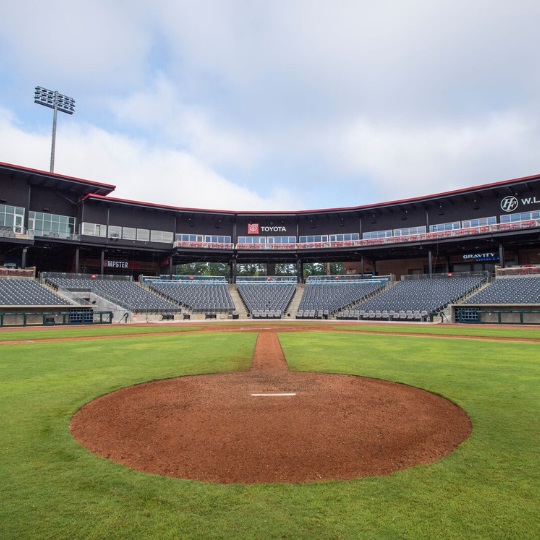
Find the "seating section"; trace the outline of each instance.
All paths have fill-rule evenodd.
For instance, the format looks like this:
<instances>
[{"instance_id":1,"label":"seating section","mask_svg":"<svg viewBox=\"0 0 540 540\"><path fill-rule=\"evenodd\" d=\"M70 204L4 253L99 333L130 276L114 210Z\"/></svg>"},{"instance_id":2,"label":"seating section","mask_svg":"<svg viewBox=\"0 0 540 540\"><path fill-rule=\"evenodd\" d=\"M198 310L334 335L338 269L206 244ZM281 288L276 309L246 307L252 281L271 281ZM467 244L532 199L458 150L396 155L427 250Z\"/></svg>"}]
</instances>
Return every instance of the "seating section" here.
<instances>
[{"instance_id":1,"label":"seating section","mask_svg":"<svg viewBox=\"0 0 540 540\"><path fill-rule=\"evenodd\" d=\"M235 310L235 306L228 290L227 283L213 283L181 281L174 281L162 282L156 281L151 284L151 288L158 292L172 301L187 307L194 312L231 312Z\"/></svg>"},{"instance_id":2,"label":"seating section","mask_svg":"<svg viewBox=\"0 0 540 540\"><path fill-rule=\"evenodd\" d=\"M540 304L540 277L532 277L500 277L495 279L492 283L464 302L464 304Z\"/></svg>"},{"instance_id":3,"label":"seating section","mask_svg":"<svg viewBox=\"0 0 540 540\"><path fill-rule=\"evenodd\" d=\"M281 318L286 311L294 295L296 288L295 283L285 282L262 282L260 283L240 283L237 285L238 291L252 318Z\"/></svg>"},{"instance_id":4,"label":"seating section","mask_svg":"<svg viewBox=\"0 0 540 540\"><path fill-rule=\"evenodd\" d=\"M27 278L0 278L0 306L71 306L69 302L40 284L33 279Z\"/></svg>"},{"instance_id":5,"label":"seating section","mask_svg":"<svg viewBox=\"0 0 540 540\"><path fill-rule=\"evenodd\" d=\"M307 282L302 299L300 303L296 318L324 318L373 294L378 290L384 287L385 283L377 280L371 282L367 281L321 282Z\"/></svg>"},{"instance_id":6,"label":"seating section","mask_svg":"<svg viewBox=\"0 0 540 540\"><path fill-rule=\"evenodd\" d=\"M174 312L182 311L179 305L164 299L145 289L136 283L125 280L107 280L84 278L72 278L62 277L60 278L48 278L47 281L60 288L72 291L90 291L97 295L118 305L134 313L142 313L147 312L151 313Z\"/></svg>"},{"instance_id":7,"label":"seating section","mask_svg":"<svg viewBox=\"0 0 540 540\"><path fill-rule=\"evenodd\" d=\"M418 321L427 320L429 314L444 309L448 304L456 302L464 296L482 285L485 280L484 277L446 277L444 278L409 280L399 281L393 286L383 291L379 294L355 307L360 319L405 320Z\"/></svg>"}]
</instances>

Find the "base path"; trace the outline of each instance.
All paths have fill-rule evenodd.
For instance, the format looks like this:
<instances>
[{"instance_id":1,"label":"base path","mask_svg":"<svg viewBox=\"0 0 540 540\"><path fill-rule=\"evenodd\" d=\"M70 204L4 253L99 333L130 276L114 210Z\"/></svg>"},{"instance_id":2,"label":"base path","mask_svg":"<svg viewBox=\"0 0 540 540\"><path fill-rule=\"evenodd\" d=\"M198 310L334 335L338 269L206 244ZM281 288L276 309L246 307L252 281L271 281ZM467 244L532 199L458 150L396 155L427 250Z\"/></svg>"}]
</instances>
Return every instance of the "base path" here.
<instances>
[{"instance_id":1,"label":"base path","mask_svg":"<svg viewBox=\"0 0 540 540\"><path fill-rule=\"evenodd\" d=\"M250 372L203 376L190 376L133 386L96 399L85 406L73 417L70 427L75 439L96 454L140 471L180 478L226 484L283 483L300 483L348 479L389 474L415 465L433 463L451 453L471 432L471 423L464 411L444 398L410 386L353 376L289 372L277 335L273 332L259 332Z\"/></svg>"}]
</instances>

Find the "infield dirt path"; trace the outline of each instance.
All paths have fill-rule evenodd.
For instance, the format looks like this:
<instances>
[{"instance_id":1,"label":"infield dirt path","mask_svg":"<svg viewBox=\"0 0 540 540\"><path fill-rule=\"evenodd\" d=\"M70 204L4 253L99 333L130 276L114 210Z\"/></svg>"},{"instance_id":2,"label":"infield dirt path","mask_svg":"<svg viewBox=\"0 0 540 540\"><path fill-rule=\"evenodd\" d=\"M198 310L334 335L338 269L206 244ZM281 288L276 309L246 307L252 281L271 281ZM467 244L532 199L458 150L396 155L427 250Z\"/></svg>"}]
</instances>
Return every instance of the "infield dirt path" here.
<instances>
[{"instance_id":1,"label":"infield dirt path","mask_svg":"<svg viewBox=\"0 0 540 540\"><path fill-rule=\"evenodd\" d=\"M416 465L435 462L449 454L471 434L472 425L465 412L444 398L410 386L353 376L289 372L277 335L274 331L259 331L250 372L202 376L191 376L137 385L109 394L87 404L73 417L70 428L75 439L94 453L140 471L180 478L226 484L283 483L300 483L349 479L387 474Z\"/></svg>"}]
</instances>

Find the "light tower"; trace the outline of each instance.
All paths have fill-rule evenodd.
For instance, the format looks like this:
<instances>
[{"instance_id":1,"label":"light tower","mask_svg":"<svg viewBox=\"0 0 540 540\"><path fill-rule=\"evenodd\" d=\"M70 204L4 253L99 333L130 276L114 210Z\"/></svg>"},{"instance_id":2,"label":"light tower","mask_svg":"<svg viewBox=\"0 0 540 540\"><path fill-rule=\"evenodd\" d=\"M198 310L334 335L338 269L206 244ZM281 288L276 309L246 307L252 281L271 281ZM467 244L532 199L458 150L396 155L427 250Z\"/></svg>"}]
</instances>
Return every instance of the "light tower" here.
<instances>
[{"instance_id":1,"label":"light tower","mask_svg":"<svg viewBox=\"0 0 540 540\"><path fill-rule=\"evenodd\" d=\"M74 113L75 105L75 100L72 98L61 94L57 91L49 90L36 85L35 89L34 102L41 105L54 109L53 120L51 152L50 165L50 172L54 172L55 147L57 118L57 112L60 111L71 115Z\"/></svg>"}]
</instances>

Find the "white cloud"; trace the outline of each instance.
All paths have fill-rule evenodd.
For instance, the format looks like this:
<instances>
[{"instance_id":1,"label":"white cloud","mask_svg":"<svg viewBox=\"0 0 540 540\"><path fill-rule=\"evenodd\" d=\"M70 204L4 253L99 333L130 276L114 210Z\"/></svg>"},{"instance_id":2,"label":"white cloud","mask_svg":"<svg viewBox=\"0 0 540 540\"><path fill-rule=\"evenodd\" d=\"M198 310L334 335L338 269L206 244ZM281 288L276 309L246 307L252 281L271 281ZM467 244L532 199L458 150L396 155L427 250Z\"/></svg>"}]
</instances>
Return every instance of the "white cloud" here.
<instances>
[{"instance_id":1,"label":"white cloud","mask_svg":"<svg viewBox=\"0 0 540 540\"><path fill-rule=\"evenodd\" d=\"M26 132L16 125L16 119L14 114L10 111L6 109L0 108L0 161L15 164L22 165L26 167L44 170L49 170L50 159L51 137L50 132L47 137L45 134Z\"/></svg>"},{"instance_id":2,"label":"white cloud","mask_svg":"<svg viewBox=\"0 0 540 540\"><path fill-rule=\"evenodd\" d=\"M5 3L2 7L2 16L0 20L0 43L4 52L0 57L12 73L24 78L31 74L38 84L48 86L51 81L61 85L68 94L73 91L73 87L84 84L91 88L126 84L141 78L144 68L144 61L151 48L151 40L148 14L139 9L132 9L131 3L110 2L106 0L95 0L91 2L76 0L67 3L63 0L51 0L44 2L37 0L28 0L23 3Z\"/></svg>"},{"instance_id":3,"label":"white cloud","mask_svg":"<svg viewBox=\"0 0 540 540\"><path fill-rule=\"evenodd\" d=\"M326 149L335 166L350 174L367 178L376 183L381 194L393 198L421 195L472 185L536 173L538 168L537 149L540 144L540 133L533 123L516 113L507 113L476 122L453 125L417 126L401 126L378 124L363 120L358 120L345 127L333 136Z\"/></svg>"},{"instance_id":4,"label":"white cloud","mask_svg":"<svg viewBox=\"0 0 540 540\"><path fill-rule=\"evenodd\" d=\"M96 169L95 178L119 184L126 197L136 198L151 170L158 170L170 194L178 183L179 172L211 187L201 205L210 206L216 193L234 192L233 202L218 196L218 206L238 207L235 198L252 207L297 208L361 204L395 196L407 196L538 172L536 161L540 112L540 74L537 64L540 36L536 28L540 13L540 4L535 0L509 2L445 0L430 3L424 0L364 2L353 0L277 0L271 3L248 0L133 0L128 3L99 0L93 2L52 0L47 4L31 0L3 5L0 30L0 100L11 105L25 128L10 136L33 145L34 153L7 143L11 153L23 165L48 164L49 116L33 112L28 90L34 83L61 90L78 100L74 119L60 125L59 138L67 134L65 126L87 125L73 139L81 144L67 163L59 152L57 164L83 176ZM84 152L83 141L97 158L92 162ZM200 189L183 195L199 201ZM300 193L295 204L289 193ZM243 178L244 186L230 179ZM3 119L13 128L15 120Z\"/></svg>"},{"instance_id":5,"label":"white cloud","mask_svg":"<svg viewBox=\"0 0 540 540\"><path fill-rule=\"evenodd\" d=\"M182 97L173 84L163 73L158 73L144 89L136 91L121 100L114 100L110 107L123 124L139 127L150 133L154 133L155 140L166 140L178 148L185 148L208 164L231 164L240 168L248 168L264 155L263 145L254 138L229 127L222 128L216 125L210 117L210 112L199 106L189 106L182 101Z\"/></svg>"},{"instance_id":6,"label":"white cloud","mask_svg":"<svg viewBox=\"0 0 540 540\"><path fill-rule=\"evenodd\" d=\"M219 174L192 155L171 149L150 146L143 141L108 132L92 126L82 126L73 123L66 126L58 133L54 172L111 184L118 186L112 196L161 204L184 207L237 210L294 209L296 201L288 191L280 189L272 190L268 196L262 196L248 186L238 185ZM14 125L13 116L7 111L0 109L0 161L48 171L50 151L50 133L29 133Z\"/></svg>"},{"instance_id":7,"label":"white cloud","mask_svg":"<svg viewBox=\"0 0 540 540\"><path fill-rule=\"evenodd\" d=\"M203 2L157 2L155 17L167 41L172 59L171 72L180 77L187 71L202 83L211 80L233 91L233 99L241 99L250 115L256 114L270 120L274 117L293 122L298 112L310 111L313 116L328 114L348 114L362 110L373 115L399 114L447 114L456 107L470 114L467 104L473 102L482 108L494 106L489 99L480 103L478 91L484 89L495 95L500 87L511 90L510 81L520 77L538 81L534 74L538 44L536 22L540 16L540 4L532 0L517 0L513 4L483 0L473 3L463 0L428 2L424 0L365 2L351 0L266 2L208 0Z\"/></svg>"}]
</instances>

